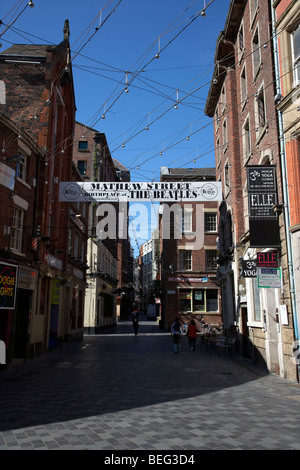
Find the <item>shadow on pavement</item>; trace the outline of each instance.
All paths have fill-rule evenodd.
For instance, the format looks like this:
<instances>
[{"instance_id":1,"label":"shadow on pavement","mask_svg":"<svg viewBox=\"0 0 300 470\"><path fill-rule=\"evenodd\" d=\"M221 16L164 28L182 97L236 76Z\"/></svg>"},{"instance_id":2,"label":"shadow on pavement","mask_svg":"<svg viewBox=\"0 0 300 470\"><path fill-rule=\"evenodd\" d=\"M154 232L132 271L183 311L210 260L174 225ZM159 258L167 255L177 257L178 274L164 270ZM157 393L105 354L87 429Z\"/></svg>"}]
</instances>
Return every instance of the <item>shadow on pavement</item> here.
<instances>
[{"instance_id":1,"label":"shadow on pavement","mask_svg":"<svg viewBox=\"0 0 300 470\"><path fill-rule=\"evenodd\" d=\"M258 379L258 373L254 369L245 367L235 360L222 356L200 352L199 343L196 352L189 352L187 338L182 337L182 351L178 354L174 354L170 334L162 334L158 327L153 330L154 325L141 325L140 332L135 338L130 324L123 324L103 334L85 336L82 342L64 345L62 349L44 355L32 361L14 366L0 372L0 404L1 408L0 431L72 420L98 415L141 407L167 402L175 402L197 396L214 392ZM268 374L265 370L259 369L259 375Z\"/></svg>"}]
</instances>

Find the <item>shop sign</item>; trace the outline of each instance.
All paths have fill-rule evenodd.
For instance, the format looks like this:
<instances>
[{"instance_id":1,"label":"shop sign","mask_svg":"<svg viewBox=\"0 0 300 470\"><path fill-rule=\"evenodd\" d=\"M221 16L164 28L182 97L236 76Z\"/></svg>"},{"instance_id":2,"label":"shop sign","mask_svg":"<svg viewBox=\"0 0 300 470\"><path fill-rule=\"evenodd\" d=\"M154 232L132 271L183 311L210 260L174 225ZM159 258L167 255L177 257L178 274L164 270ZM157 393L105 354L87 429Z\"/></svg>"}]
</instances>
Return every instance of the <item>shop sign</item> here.
<instances>
[{"instance_id":1,"label":"shop sign","mask_svg":"<svg viewBox=\"0 0 300 470\"><path fill-rule=\"evenodd\" d=\"M242 263L242 277L247 278L252 278L257 277L257 264L256 260L243 260Z\"/></svg>"},{"instance_id":2,"label":"shop sign","mask_svg":"<svg viewBox=\"0 0 300 470\"><path fill-rule=\"evenodd\" d=\"M262 247L267 248L280 246L278 215L274 209L278 203L277 192L277 188L276 169L274 165L251 165L247 167L247 180L248 194L249 216L250 240L250 247Z\"/></svg>"},{"instance_id":3,"label":"shop sign","mask_svg":"<svg viewBox=\"0 0 300 470\"><path fill-rule=\"evenodd\" d=\"M37 275L37 271L31 269L27 269L23 267L20 267L19 269L18 284L18 288L26 289L31 290L36 290L37 284L37 280L38 276Z\"/></svg>"},{"instance_id":4,"label":"shop sign","mask_svg":"<svg viewBox=\"0 0 300 470\"><path fill-rule=\"evenodd\" d=\"M15 178L15 170L12 169L8 166L1 162L0 163L0 184L10 189L10 190L14 190Z\"/></svg>"},{"instance_id":5,"label":"shop sign","mask_svg":"<svg viewBox=\"0 0 300 470\"><path fill-rule=\"evenodd\" d=\"M58 269L62 271L62 266L63 268L62 262L61 260L50 254L45 252L44 255L44 262L48 264L50 266L54 268Z\"/></svg>"},{"instance_id":6,"label":"shop sign","mask_svg":"<svg viewBox=\"0 0 300 470\"><path fill-rule=\"evenodd\" d=\"M278 256L277 252L260 252L258 253L257 254L257 266L260 267L278 268Z\"/></svg>"},{"instance_id":7,"label":"shop sign","mask_svg":"<svg viewBox=\"0 0 300 470\"><path fill-rule=\"evenodd\" d=\"M51 304L54 305L59 305L60 291L60 282L57 280L53 280L52 285L52 289Z\"/></svg>"},{"instance_id":8,"label":"shop sign","mask_svg":"<svg viewBox=\"0 0 300 470\"><path fill-rule=\"evenodd\" d=\"M15 303L17 283L18 271L18 266L12 265L5 263L0 263L0 308L5 309L15 309Z\"/></svg>"},{"instance_id":9,"label":"shop sign","mask_svg":"<svg viewBox=\"0 0 300 470\"><path fill-rule=\"evenodd\" d=\"M267 268L265 268L261 267L263 268L258 268L258 287L263 288L281 288L281 269Z\"/></svg>"}]
</instances>

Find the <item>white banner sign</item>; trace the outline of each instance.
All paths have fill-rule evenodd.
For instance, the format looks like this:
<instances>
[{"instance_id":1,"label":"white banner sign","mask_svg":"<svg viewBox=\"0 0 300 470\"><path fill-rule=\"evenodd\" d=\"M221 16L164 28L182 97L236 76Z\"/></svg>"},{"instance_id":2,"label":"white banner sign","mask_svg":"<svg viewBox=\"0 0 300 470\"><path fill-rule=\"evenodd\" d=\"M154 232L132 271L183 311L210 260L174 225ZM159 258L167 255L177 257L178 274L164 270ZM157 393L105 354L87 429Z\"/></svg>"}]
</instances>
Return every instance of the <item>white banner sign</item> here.
<instances>
[{"instance_id":1,"label":"white banner sign","mask_svg":"<svg viewBox=\"0 0 300 470\"><path fill-rule=\"evenodd\" d=\"M281 270L280 268L276 269L272 268L258 268L258 287L263 288L281 288Z\"/></svg>"},{"instance_id":2,"label":"white banner sign","mask_svg":"<svg viewBox=\"0 0 300 470\"><path fill-rule=\"evenodd\" d=\"M104 202L132 201L145 202L175 202L186 201L190 202L197 201L222 201L222 189L221 182L207 182L202 182L107 182L66 182L60 183L59 190L59 195L60 201L82 201L91 202L95 201Z\"/></svg>"}]
</instances>

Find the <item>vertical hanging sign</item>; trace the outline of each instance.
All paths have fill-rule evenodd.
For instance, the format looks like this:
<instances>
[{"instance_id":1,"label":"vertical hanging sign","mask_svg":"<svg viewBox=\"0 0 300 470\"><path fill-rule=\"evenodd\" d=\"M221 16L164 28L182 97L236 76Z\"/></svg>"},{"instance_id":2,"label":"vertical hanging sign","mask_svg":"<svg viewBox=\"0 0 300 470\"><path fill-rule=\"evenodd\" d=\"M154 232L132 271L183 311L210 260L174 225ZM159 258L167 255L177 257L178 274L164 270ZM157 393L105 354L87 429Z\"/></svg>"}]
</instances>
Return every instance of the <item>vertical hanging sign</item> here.
<instances>
[{"instance_id":1,"label":"vertical hanging sign","mask_svg":"<svg viewBox=\"0 0 300 470\"><path fill-rule=\"evenodd\" d=\"M249 207L250 247L261 247L265 248L272 247L280 247L278 215L274 209L277 204L277 191L276 168L272 165L262 165L252 166L247 166L248 201Z\"/></svg>"}]
</instances>

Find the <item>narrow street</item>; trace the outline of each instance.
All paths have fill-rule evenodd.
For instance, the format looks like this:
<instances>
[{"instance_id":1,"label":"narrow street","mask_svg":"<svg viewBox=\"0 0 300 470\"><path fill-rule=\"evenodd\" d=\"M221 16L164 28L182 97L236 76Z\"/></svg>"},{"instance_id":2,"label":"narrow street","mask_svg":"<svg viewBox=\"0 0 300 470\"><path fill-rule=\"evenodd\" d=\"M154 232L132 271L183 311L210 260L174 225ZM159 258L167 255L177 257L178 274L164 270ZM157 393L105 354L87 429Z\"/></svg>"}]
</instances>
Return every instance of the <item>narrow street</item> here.
<instances>
[{"instance_id":1,"label":"narrow street","mask_svg":"<svg viewBox=\"0 0 300 470\"><path fill-rule=\"evenodd\" d=\"M199 343L196 352L189 352L186 338L182 338L182 351L174 355L170 334L161 333L156 323L142 322L137 338L133 334L131 324L125 322L100 335L85 336L83 342L69 344L58 350L28 362L12 366L0 372L0 402L1 410L0 433L0 450L102 450L107 452L145 450L151 451L168 450L183 453L190 450L272 450L276 449L299 450L300 420L300 385L269 374L237 357L228 357L199 351Z\"/></svg>"}]
</instances>

